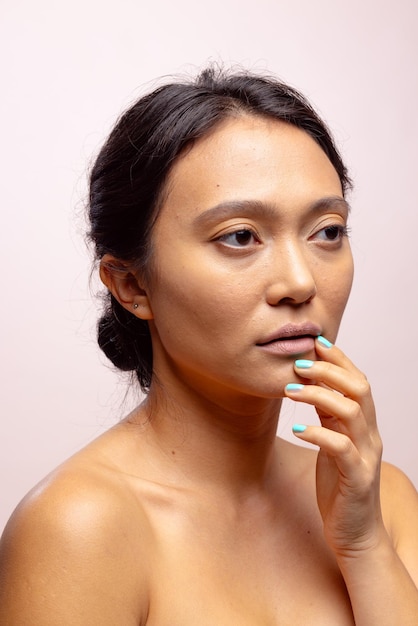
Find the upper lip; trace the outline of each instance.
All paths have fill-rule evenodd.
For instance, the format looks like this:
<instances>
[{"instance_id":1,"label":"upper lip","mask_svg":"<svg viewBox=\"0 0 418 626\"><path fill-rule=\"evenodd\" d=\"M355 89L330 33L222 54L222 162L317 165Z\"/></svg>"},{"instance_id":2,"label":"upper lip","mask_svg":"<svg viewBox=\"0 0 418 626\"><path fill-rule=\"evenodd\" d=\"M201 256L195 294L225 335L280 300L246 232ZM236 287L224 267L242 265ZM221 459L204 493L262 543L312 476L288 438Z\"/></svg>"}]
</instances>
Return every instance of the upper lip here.
<instances>
[{"instance_id":1,"label":"upper lip","mask_svg":"<svg viewBox=\"0 0 418 626\"><path fill-rule=\"evenodd\" d=\"M306 322L301 324L296 324L290 323L286 324L271 334L263 338L261 341L257 342L257 345L264 345L278 340L298 338L304 336L318 337L321 333L321 328L312 322Z\"/></svg>"}]
</instances>

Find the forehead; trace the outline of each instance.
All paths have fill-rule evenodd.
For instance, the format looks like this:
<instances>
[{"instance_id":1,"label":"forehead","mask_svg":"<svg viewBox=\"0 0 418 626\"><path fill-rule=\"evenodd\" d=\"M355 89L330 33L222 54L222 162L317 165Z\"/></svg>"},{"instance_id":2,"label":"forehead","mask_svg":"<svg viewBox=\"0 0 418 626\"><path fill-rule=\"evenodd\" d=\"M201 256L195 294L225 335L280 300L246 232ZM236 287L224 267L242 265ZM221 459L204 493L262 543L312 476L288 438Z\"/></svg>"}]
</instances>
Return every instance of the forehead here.
<instances>
[{"instance_id":1,"label":"forehead","mask_svg":"<svg viewBox=\"0 0 418 626\"><path fill-rule=\"evenodd\" d=\"M252 116L228 119L209 134L194 144L174 165L168 178L162 212L169 210L175 211L179 217L183 214L194 215L211 206L237 200L254 200L260 202L276 203L280 206L314 201L322 196L342 195L341 185L337 172L322 149L305 131L285 122Z\"/></svg>"}]
</instances>

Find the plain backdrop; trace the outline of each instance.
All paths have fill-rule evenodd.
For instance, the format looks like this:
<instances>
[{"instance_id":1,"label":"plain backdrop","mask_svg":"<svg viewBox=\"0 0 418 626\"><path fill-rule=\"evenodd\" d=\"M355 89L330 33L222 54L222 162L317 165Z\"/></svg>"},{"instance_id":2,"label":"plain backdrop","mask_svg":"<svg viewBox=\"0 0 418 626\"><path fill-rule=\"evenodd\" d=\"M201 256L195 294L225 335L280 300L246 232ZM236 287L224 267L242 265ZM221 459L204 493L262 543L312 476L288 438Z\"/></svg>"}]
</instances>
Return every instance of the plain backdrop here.
<instances>
[{"instance_id":1,"label":"plain backdrop","mask_svg":"<svg viewBox=\"0 0 418 626\"><path fill-rule=\"evenodd\" d=\"M87 171L93 157L120 112L138 96L158 84L158 77L174 74L193 74L210 60L272 72L304 92L331 126L355 181L355 190L349 199L353 207L351 226L357 276L338 342L372 382L386 459L400 466L418 486L418 416L416 411L418 326L418 265L417 148L418 144L417 5L415 0L316 0L302 0L293 3L269 0L215 0L199 2L188 0L75 0L65 3L52 0L0 0L1 126L1 314L0 529L23 494L59 463L123 416L138 398L135 389L126 396L126 384L106 363L95 344L95 325L99 304L95 296L99 284L94 277L90 282L91 258L83 239ZM282 414L278 433L290 439L293 421L316 421L315 415L288 404Z\"/></svg>"}]
</instances>

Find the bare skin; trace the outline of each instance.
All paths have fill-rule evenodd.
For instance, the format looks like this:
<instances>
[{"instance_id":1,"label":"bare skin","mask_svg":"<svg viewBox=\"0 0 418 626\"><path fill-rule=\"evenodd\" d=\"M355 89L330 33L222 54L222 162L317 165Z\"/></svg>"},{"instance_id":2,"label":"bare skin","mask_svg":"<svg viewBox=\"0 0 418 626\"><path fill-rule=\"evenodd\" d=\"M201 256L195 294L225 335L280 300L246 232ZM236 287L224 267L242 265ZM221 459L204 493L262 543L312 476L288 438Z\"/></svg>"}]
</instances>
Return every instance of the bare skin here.
<instances>
[{"instance_id":1,"label":"bare skin","mask_svg":"<svg viewBox=\"0 0 418 626\"><path fill-rule=\"evenodd\" d=\"M93 625L202 626L238 624L242 626L347 625L412 626L418 617L418 540L418 499L412 484L396 469L384 464L380 478L381 447L370 390L366 378L336 346L328 347L312 336L322 334L334 342L352 282L352 261L345 229L348 214L337 175L324 153L307 134L285 124L249 117L230 120L196 145L173 166L164 203L153 233L153 266L146 279L130 271L111 272L117 259L104 258L101 277L123 305L150 323L153 343L155 376L147 401L123 421L62 465L24 500L10 521L0 545L0 621L11 626ZM306 429L297 436L320 446L320 454L275 438L282 396L315 406L322 425ZM318 330L304 341L269 341L285 325L307 325ZM298 368L295 359L312 360L310 367ZM286 390L287 383L304 383L302 388Z\"/></svg>"}]
</instances>

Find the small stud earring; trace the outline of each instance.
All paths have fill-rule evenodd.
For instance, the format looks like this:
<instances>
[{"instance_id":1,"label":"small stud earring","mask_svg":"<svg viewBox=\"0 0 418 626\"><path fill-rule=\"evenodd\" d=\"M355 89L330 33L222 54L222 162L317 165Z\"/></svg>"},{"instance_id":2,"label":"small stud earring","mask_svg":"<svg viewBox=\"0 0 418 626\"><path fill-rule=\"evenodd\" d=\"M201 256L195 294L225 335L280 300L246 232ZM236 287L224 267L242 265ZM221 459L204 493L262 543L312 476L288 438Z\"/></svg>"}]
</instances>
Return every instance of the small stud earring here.
<instances>
[{"instance_id":1,"label":"small stud earring","mask_svg":"<svg viewBox=\"0 0 418 626\"><path fill-rule=\"evenodd\" d=\"M134 309L137 309L139 305L137 304L139 303L134 303L133 306Z\"/></svg>"}]
</instances>

